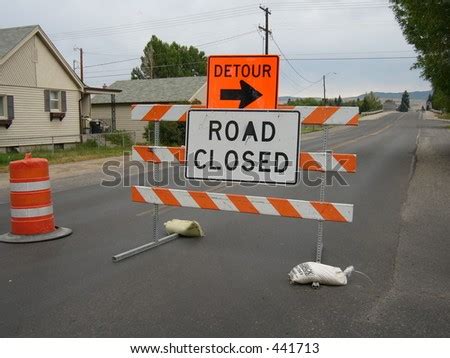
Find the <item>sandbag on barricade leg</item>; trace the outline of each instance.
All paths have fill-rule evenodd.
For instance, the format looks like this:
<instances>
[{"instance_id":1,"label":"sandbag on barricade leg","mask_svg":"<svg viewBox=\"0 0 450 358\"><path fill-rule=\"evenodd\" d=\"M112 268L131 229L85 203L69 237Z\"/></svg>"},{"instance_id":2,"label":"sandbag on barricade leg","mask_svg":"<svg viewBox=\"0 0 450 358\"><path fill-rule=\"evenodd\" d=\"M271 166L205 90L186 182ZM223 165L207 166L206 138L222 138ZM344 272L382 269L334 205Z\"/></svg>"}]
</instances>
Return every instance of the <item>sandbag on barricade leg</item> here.
<instances>
[{"instance_id":1,"label":"sandbag on barricade leg","mask_svg":"<svg viewBox=\"0 0 450 358\"><path fill-rule=\"evenodd\" d=\"M200 224L196 221L173 219L164 224L167 234L178 234L182 236L189 237L204 237L204 232Z\"/></svg>"},{"instance_id":2,"label":"sandbag on barricade leg","mask_svg":"<svg viewBox=\"0 0 450 358\"><path fill-rule=\"evenodd\" d=\"M195 221L174 219L164 223L168 236L161 238L140 246L121 253L116 255L112 257L113 262L119 262L123 260L167 243L175 240L182 236L187 237L204 237L204 232L199 223Z\"/></svg>"},{"instance_id":3,"label":"sandbag on barricade leg","mask_svg":"<svg viewBox=\"0 0 450 358\"><path fill-rule=\"evenodd\" d=\"M289 279L291 284L297 283L300 284L309 284L315 282L325 285L331 285L338 286L347 284L348 278L354 270L354 266L349 266L343 272L339 267L335 267L316 262L305 262L294 267L289 274Z\"/></svg>"}]
</instances>

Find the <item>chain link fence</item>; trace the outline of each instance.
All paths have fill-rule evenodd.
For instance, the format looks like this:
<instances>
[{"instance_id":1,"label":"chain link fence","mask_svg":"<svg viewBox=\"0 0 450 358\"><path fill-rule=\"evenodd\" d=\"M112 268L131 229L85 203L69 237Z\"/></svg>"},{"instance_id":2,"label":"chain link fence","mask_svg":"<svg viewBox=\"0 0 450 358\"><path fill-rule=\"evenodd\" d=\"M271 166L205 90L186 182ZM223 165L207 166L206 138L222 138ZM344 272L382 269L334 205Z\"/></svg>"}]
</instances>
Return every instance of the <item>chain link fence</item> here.
<instances>
[{"instance_id":1,"label":"chain link fence","mask_svg":"<svg viewBox=\"0 0 450 358\"><path fill-rule=\"evenodd\" d=\"M115 147L128 148L140 141L139 134L134 131L128 131L123 130L112 132L91 134L75 135L40 136L17 137L7 138L0 138L0 152L15 152L38 151L49 151L53 152L60 150L72 149L77 146L94 147L102 147L111 148Z\"/></svg>"}]
</instances>

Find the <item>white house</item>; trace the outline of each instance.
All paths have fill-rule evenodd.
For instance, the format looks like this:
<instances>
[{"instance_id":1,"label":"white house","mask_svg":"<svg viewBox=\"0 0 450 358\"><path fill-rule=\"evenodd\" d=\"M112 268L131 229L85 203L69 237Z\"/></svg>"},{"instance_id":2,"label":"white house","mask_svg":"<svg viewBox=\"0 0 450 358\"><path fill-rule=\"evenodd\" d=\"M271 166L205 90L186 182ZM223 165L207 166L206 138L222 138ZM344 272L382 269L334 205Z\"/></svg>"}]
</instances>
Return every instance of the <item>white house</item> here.
<instances>
[{"instance_id":1,"label":"white house","mask_svg":"<svg viewBox=\"0 0 450 358\"><path fill-rule=\"evenodd\" d=\"M67 143L75 143L81 140L81 129L83 125L81 117L90 115L90 93L113 92L86 87L55 47L39 25L21 27L0 29L0 151L6 151L12 148L58 143L62 147Z\"/></svg>"}]
</instances>

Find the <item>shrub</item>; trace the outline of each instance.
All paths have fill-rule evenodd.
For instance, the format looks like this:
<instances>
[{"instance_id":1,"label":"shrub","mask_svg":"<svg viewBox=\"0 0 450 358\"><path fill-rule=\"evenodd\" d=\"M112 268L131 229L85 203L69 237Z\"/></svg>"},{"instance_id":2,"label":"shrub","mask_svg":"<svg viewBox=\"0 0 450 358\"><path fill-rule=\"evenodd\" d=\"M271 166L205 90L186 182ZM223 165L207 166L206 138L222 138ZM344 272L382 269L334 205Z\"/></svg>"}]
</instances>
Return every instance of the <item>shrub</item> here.
<instances>
[{"instance_id":1,"label":"shrub","mask_svg":"<svg viewBox=\"0 0 450 358\"><path fill-rule=\"evenodd\" d=\"M133 143L131 136L131 134L125 131L121 130L122 131L117 131L110 133L106 133L105 135L105 139L111 143L118 146L129 147L131 147Z\"/></svg>"},{"instance_id":2,"label":"shrub","mask_svg":"<svg viewBox=\"0 0 450 358\"><path fill-rule=\"evenodd\" d=\"M160 145L169 146L179 146L184 144L185 140L185 124L181 122L160 122ZM148 143L153 144L154 140L154 123L149 123L145 129L143 137Z\"/></svg>"}]
</instances>

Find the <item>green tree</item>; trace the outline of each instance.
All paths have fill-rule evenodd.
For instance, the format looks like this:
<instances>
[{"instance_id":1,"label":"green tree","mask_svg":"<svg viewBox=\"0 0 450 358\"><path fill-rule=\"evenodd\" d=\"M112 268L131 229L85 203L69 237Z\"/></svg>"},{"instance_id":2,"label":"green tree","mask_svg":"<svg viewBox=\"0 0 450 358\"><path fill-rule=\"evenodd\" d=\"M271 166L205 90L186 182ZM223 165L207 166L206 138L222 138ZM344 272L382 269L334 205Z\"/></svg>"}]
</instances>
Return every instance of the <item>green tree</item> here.
<instances>
[{"instance_id":1,"label":"green tree","mask_svg":"<svg viewBox=\"0 0 450 358\"><path fill-rule=\"evenodd\" d=\"M205 53L192 46L187 47L173 42L171 44L164 42L154 35L153 35L143 50L143 56L141 56L141 66L133 69L131 73L131 79L138 79L145 78L149 79L158 78L196 76L201 76L206 75L206 58Z\"/></svg>"},{"instance_id":2,"label":"green tree","mask_svg":"<svg viewBox=\"0 0 450 358\"><path fill-rule=\"evenodd\" d=\"M160 122L160 145L165 146L177 146L184 145L185 137L185 124L181 122ZM150 144L154 143L154 122L149 122L144 131L143 138Z\"/></svg>"},{"instance_id":3,"label":"green tree","mask_svg":"<svg viewBox=\"0 0 450 358\"><path fill-rule=\"evenodd\" d=\"M432 108L434 109L441 110L445 112L449 112L450 110L450 97L445 95L442 90L438 89L435 89L433 93L431 98Z\"/></svg>"},{"instance_id":4,"label":"green tree","mask_svg":"<svg viewBox=\"0 0 450 358\"><path fill-rule=\"evenodd\" d=\"M136 67L132 69L131 74L131 78L132 80L141 79L145 79L146 77L145 75L139 67Z\"/></svg>"},{"instance_id":5,"label":"green tree","mask_svg":"<svg viewBox=\"0 0 450 358\"><path fill-rule=\"evenodd\" d=\"M410 101L408 92L405 90L403 94L402 93L401 103L399 107L399 111L402 112L406 112L409 110L410 106Z\"/></svg>"},{"instance_id":6,"label":"green tree","mask_svg":"<svg viewBox=\"0 0 450 358\"><path fill-rule=\"evenodd\" d=\"M323 104L322 100L317 99L313 98L297 98L293 100L289 100L288 103L289 105L298 106L319 106L323 105Z\"/></svg>"},{"instance_id":7,"label":"green tree","mask_svg":"<svg viewBox=\"0 0 450 358\"><path fill-rule=\"evenodd\" d=\"M374 111L382 109L382 104L380 100L375 95L373 92L369 92L371 93L366 94L363 99L362 101L357 101L357 103L359 107L359 111L362 112L367 112Z\"/></svg>"},{"instance_id":8,"label":"green tree","mask_svg":"<svg viewBox=\"0 0 450 358\"><path fill-rule=\"evenodd\" d=\"M414 45L418 54L417 61L413 68L421 68L421 75L432 83L433 89L443 94L446 98L450 98L450 1L446 0L391 0L393 11L399 23L408 42Z\"/></svg>"}]
</instances>

